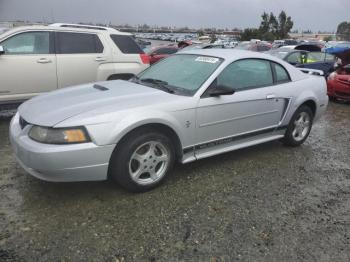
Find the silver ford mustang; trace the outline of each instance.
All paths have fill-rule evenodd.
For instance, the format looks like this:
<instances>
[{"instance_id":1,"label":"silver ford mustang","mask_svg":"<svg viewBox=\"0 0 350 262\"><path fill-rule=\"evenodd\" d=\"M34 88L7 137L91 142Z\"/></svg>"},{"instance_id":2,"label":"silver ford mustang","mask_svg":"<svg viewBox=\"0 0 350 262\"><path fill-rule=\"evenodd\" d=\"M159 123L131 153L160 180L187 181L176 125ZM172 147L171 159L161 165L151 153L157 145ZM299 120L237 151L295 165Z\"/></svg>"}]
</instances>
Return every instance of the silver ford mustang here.
<instances>
[{"instance_id":1,"label":"silver ford mustang","mask_svg":"<svg viewBox=\"0 0 350 262\"><path fill-rule=\"evenodd\" d=\"M48 181L79 181L113 179L128 190L137 192L149 190L162 182L176 161L186 163L207 157L273 140L281 139L285 145L297 146L303 143L310 133L312 124L325 112L328 102L324 77L308 75L277 58L264 54L245 51L220 49L194 50L172 56L154 65L129 81L113 81L82 85L41 95L22 104L10 124L10 138L16 158L22 167L33 176Z\"/></svg>"}]
</instances>

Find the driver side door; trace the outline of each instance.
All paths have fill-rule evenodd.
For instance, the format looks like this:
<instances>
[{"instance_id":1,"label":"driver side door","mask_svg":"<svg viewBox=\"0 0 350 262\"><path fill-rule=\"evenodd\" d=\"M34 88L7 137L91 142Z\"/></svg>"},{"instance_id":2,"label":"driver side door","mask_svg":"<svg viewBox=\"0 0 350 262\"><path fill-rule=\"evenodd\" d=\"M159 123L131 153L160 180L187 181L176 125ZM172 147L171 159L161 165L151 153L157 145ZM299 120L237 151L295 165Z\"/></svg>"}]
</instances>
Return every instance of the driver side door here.
<instances>
[{"instance_id":1,"label":"driver side door","mask_svg":"<svg viewBox=\"0 0 350 262\"><path fill-rule=\"evenodd\" d=\"M281 119L285 105L285 101L276 97L272 68L269 61L260 59L243 59L235 62L227 66L221 73L214 82L202 96L198 104L197 110L196 135L196 156L199 158L209 156L217 153L217 150L223 150L238 144L262 137L271 136L278 125ZM208 91L216 86L220 87L231 88L235 91L232 95L210 96Z\"/></svg>"}]
</instances>

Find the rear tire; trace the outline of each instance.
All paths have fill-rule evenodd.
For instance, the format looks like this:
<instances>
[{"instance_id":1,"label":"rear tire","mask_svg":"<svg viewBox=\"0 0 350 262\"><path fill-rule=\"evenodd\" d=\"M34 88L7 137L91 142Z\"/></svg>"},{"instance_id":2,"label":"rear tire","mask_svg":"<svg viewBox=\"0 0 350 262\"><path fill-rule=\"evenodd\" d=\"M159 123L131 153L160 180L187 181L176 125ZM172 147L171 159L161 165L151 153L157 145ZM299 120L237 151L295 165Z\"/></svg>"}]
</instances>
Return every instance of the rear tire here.
<instances>
[{"instance_id":1,"label":"rear tire","mask_svg":"<svg viewBox=\"0 0 350 262\"><path fill-rule=\"evenodd\" d=\"M293 147L301 145L307 138L308 137L312 127L313 121L313 114L311 110L308 106L304 105L302 105L294 114L287 128L287 130L284 137L282 141L285 145L289 146L293 146Z\"/></svg>"},{"instance_id":2,"label":"rear tire","mask_svg":"<svg viewBox=\"0 0 350 262\"><path fill-rule=\"evenodd\" d=\"M175 153L174 146L169 138L161 133L151 130L140 129L130 134L119 143L112 155L110 162L109 176L125 189L132 192L144 192L152 189L162 183L174 165Z\"/></svg>"}]
</instances>

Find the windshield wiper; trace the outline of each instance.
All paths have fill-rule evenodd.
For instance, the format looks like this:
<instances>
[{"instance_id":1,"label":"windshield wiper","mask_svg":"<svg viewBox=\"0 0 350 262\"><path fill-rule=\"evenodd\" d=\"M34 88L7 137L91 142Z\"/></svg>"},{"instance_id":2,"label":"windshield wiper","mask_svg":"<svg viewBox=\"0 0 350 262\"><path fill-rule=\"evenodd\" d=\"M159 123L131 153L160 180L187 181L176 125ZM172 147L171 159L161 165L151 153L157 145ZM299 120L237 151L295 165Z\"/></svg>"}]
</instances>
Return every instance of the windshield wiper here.
<instances>
[{"instance_id":1,"label":"windshield wiper","mask_svg":"<svg viewBox=\"0 0 350 262\"><path fill-rule=\"evenodd\" d=\"M169 93L174 93L174 90L173 90L168 87L167 88L168 82L162 80L150 78L145 78L143 79L136 79L140 82L148 83L152 84Z\"/></svg>"}]
</instances>

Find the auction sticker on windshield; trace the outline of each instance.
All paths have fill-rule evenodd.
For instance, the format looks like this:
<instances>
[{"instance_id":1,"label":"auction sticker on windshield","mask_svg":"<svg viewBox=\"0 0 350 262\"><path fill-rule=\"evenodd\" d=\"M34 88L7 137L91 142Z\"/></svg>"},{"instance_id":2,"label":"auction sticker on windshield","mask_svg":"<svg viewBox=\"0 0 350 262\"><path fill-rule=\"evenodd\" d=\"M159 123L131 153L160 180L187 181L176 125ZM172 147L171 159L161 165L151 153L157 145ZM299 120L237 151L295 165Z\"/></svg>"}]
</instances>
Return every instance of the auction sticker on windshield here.
<instances>
[{"instance_id":1,"label":"auction sticker on windshield","mask_svg":"<svg viewBox=\"0 0 350 262\"><path fill-rule=\"evenodd\" d=\"M195 60L195 61L200 62L212 63L214 64L220 61L219 60L218 58L208 57L197 57Z\"/></svg>"}]
</instances>

